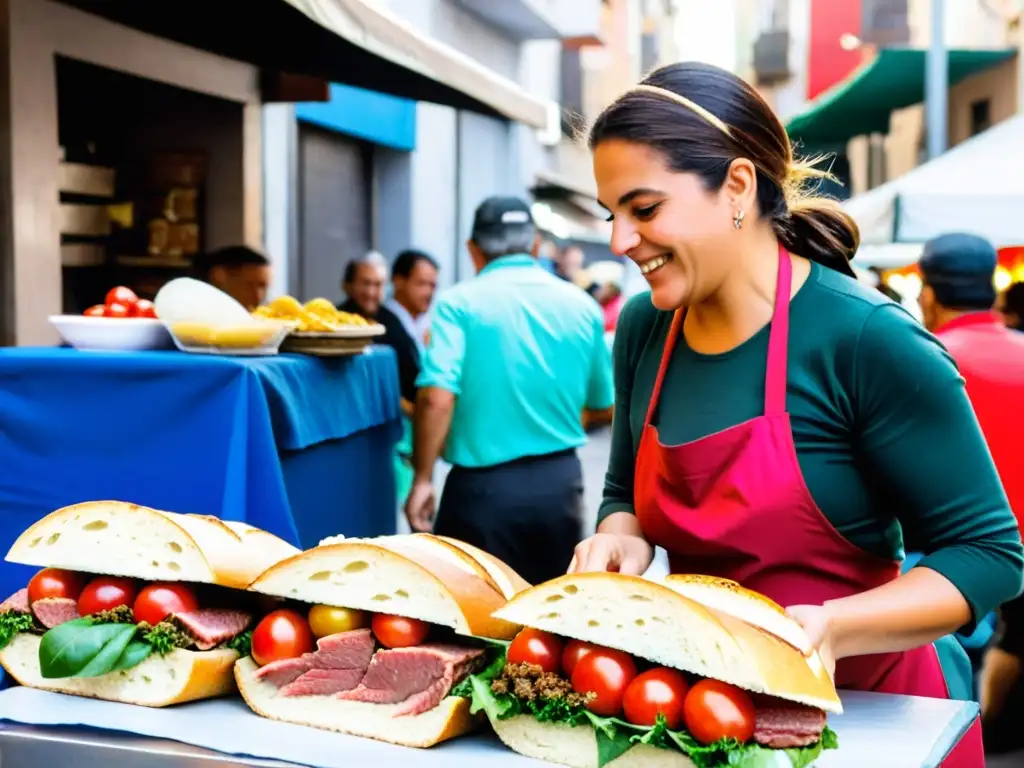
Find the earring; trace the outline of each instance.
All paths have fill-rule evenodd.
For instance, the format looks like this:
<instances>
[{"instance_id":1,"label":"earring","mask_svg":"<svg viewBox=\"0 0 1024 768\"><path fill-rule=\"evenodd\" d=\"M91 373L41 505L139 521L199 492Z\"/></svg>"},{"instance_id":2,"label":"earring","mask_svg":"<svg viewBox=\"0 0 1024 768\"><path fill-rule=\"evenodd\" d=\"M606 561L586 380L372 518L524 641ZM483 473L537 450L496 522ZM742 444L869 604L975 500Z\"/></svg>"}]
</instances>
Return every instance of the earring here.
<instances>
[{"instance_id":1,"label":"earring","mask_svg":"<svg viewBox=\"0 0 1024 768\"><path fill-rule=\"evenodd\" d=\"M745 215L743 209L738 209L734 215L733 222L734 228L738 230L741 229L742 225Z\"/></svg>"}]
</instances>

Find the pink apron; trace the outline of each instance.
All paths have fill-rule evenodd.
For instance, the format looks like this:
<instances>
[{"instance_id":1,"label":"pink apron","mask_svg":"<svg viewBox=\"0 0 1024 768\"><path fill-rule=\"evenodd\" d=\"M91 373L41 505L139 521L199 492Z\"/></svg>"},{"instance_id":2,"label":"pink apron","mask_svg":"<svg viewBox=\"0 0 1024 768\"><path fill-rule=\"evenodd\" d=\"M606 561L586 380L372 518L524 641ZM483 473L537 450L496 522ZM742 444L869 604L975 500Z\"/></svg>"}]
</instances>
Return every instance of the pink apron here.
<instances>
[{"instance_id":1,"label":"pink apron","mask_svg":"<svg viewBox=\"0 0 1024 768\"><path fill-rule=\"evenodd\" d=\"M780 245L777 294L769 335L764 414L699 440L675 446L662 445L653 421L668 364L682 328L685 310L676 311L665 345L636 459L634 500L637 517L647 540L668 550L672 572L707 574L730 579L766 595L782 605L816 604L865 591L899 577L899 563L866 552L842 537L817 507L804 481L798 462L786 405L788 336L792 265L789 255ZM911 651L843 659L837 663L836 684L842 688L948 699L948 690L932 644ZM946 768L978 768L984 765L980 721L976 721L942 765Z\"/></svg>"}]
</instances>

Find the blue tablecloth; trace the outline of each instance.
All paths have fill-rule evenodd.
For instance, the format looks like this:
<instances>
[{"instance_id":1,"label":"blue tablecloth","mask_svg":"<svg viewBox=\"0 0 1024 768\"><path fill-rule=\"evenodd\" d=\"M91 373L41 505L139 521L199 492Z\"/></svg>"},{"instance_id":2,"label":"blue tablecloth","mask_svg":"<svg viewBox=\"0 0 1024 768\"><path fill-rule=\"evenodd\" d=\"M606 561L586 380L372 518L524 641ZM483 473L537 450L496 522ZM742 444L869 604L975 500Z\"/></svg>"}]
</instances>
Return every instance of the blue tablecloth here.
<instances>
[{"instance_id":1,"label":"blue tablecloth","mask_svg":"<svg viewBox=\"0 0 1024 768\"><path fill-rule=\"evenodd\" d=\"M392 349L376 346L363 355L329 360L289 355L260 358L205 357L171 352L131 353L84 353L68 349L0 348L0 556L29 524L56 508L85 500L118 499L174 511L205 513L232 520L245 520L307 549L329 533L363 536L394 532L396 507L392 463L392 450L401 435L397 369ZM0 565L0 593L4 596L23 584L28 575L20 566Z\"/></svg>"}]
</instances>

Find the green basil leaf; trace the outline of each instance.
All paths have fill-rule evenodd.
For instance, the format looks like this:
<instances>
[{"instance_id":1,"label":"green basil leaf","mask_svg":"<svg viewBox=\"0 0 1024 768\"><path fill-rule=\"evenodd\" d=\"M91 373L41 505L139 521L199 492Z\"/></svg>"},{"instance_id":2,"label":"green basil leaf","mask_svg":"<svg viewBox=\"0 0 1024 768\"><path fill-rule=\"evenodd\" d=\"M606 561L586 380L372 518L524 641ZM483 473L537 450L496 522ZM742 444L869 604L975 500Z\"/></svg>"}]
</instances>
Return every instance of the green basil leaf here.
<instances>
[{"instance_id":1,"label":"green basil leaf","mask_svg":"<svg viewBox=\"0 0 1024 768\"><path fill-rule=\"evenodd\" d=\"M587 716L594 728L596 739L598 755L598 768L602 768L609 763L621 756L633 746L632 735L627 729L618 728L612 718L602 718L593 714L588 711Z\"/></svg>"},{"instance_id":2,"label":"green basil leaf","mask_svg":"<svg viewBox=\"0 0 1024 768\"><path fill-rule=\"evenodd\" d=\"M101 626L113 626L117 628L117 632L112 634L109 639L85 666L73 677L96 677L107 673L114 669L120 659L136 633L135 625L117 624L115 625L94 625L93 630L97 629Z\"/></svg>"},{"instance_id":3,"label":"green basil leaf","mask_svg":"<svg viewBox=\"0 0 1024 768\"><path fill-rule=\"evenodd\" d=\"M139 641L132 641L126 647L110 671L123 670L133 668L147 659L154 651L153 646L145 642Z\"/></svg>"},{"instance_id":4,"label":"green basil leaf","mask_svg":"<svg viewBox=\"0 0 1024 768\"><path fill-rule=\"evenodd\" d=\"M125 634L134 635L136 628L132 625L104 624L93 624L90 618L83 618L64 623L46 632L41 639L39 650L39 660L42 677L50 679L74 677L84 670L109 642ZM109 663L113 664L124 648L124 644Z\"/></svg>"}]
</instances>

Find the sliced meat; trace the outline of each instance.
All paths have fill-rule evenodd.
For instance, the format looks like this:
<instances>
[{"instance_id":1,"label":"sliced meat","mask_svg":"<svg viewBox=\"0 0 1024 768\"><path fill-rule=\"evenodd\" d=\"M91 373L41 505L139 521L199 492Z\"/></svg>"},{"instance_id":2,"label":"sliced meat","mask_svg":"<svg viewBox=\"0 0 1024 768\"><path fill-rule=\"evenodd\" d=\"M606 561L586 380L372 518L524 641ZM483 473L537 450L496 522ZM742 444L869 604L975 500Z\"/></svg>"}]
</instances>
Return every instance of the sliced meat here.
<instances>
[{"instance_id":1,"label":"sliced meat","mask_svg":"<svg viewBox=\"0 0 1024 768\"><path fill-rule=\"evenodd\" d=\"M483 654L481 650L449 645L427 644L419 646L378 651L374 656L360 685L355 689L337 694L340 699L370 703L391 704L406 702L395 715L417 714L433 708L445 697L453 686L470 673Z\"/></svg>"},{"instance_id":2,"label":"sliced meat","mask_svg":"<svg viewBox=\"0 0 1024 768\"><path fill-rule=\"evenodd\" d=\"M374 652L374 639L370 629L359 629L326 636L317 641L317 650L313 655L313 666L317 669L344 670L358 669L364 672L368 667Z\"/></svg>"},{"instance_id":3,"label":"sliced meat","mask_svg":"<svg viewBox=\"0 0 1024 768\"><path fill-rule=\"evenodd\" d=\"M757 707L756 714L754 740L761 745L772 748L783 749L808 746L817 743L826 725L827 717L825 712L817 708L776 700L770 705Z\"/></svg>"},{"instance_id":4,"label":"sliced meat","mask_svg":"<svg viewBox=\"0 0 1024 768\"><path fill-rule=\"evenodd\" d=\"M72 620L80 618L77 608L76 600L69 598L53 597L38 600L32 604L31 609L34 615L43 626L50 629Z\"/></svg>"},{"instance_id":5,"label":"sliced meat","mask_svg":"<svg viewBox=\"0 0 1024 768\"><path fill-rule=\"evenodd\" d=\"M28 597L28 593L27 588L22 588L10 596L0 604L0 613L11 611L18 613L31 613Z\"/></svg>"},{"instance_id":6,"label":"sliced meat","mask_svg":"<svg viewBox=\"0 0 1024 768\"><path fill-rule=\"evenodd\" d=\"M255 675L255 679L268 682L278 687L286 686L296 680L301 676L312 669L312 654L306 654L301 657L274 661L259 668Z\"/></svg>"},{"instance_id":7,"label":"sliced meat","mask_svg":"<svg viewBox=\"0 0 1024 768\"><path fill-rule=\"evenodd\" d=\"M330 695L351 690L357 687L363 679L365 673L365 669L325 669L315 668L303 674L294 681L282 687L280 693L285 697Z\"/></svg>"},{"instance_id":8,"label":"sliced meat","mask_svg":"<svg viewBox=\"0 0 1024 768\"><path fill-rule=\"evenodd\" d=\"M202 609L198 610L174 614L174 618L181 627L189 632L196 640L196 647L201 651L209 650L243 632L251 622L251 615L242 611L222 609Z\"/></svg>"}]
</instances>

